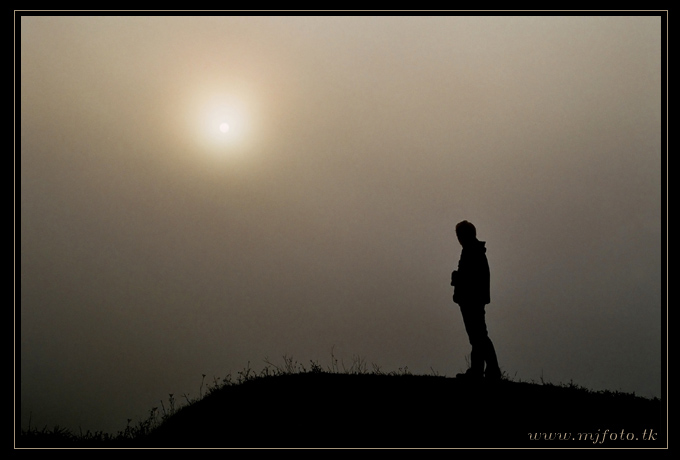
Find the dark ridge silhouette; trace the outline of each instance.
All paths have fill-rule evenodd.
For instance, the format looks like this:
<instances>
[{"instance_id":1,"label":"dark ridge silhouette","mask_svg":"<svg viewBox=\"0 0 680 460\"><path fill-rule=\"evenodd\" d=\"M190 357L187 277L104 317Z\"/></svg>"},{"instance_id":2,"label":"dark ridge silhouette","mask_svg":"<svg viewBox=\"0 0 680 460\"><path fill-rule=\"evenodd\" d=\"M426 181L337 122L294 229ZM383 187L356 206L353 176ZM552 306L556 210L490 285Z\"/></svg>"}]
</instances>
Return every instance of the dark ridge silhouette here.
<instances>
[{"instance_id":1,"label":"dark ridge silhouette","mask_svg":"<svg viewBox=\"0 0 680 460\"><path fill-rule=\"evenodd\" d=\"M478 382L435 376L316 373L309 372L256 378L216 390L199 401L181 408L147 436L134 443L140 447L207 447L260 448L267 447L446 448L450 447L637 448L664 447L666 438L660 433L662 414L659 399L652 400L622 393L594 392L572 385L539 384L507 381Z\"/></svg>"}]
</instances>

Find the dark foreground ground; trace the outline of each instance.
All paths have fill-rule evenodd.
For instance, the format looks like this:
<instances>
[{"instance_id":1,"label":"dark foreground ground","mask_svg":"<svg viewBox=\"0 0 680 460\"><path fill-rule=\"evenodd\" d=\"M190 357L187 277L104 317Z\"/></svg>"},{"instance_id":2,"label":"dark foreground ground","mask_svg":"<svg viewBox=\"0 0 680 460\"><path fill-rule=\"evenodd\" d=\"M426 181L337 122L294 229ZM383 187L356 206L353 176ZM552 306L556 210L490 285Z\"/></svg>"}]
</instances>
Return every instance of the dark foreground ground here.
<instances>
[{"instance_id":1,"label":"dark foreground ground","mask_svg":"<svg viewBox=\"0 0 680 460\"><path fill-rule=\"evenodd\" d=\"M504 381L493 384L472 384L451 378L431 376L313 373L305 373L255 379L218 390L196 403L182 408L149 436L135 443L140 447L223 447L246 448L279 447L341 447L412 448L484 447L602 448L666 448L661 402L619 393L593 392L571 385L538 384Z\"/></svg>"}]
</instances>

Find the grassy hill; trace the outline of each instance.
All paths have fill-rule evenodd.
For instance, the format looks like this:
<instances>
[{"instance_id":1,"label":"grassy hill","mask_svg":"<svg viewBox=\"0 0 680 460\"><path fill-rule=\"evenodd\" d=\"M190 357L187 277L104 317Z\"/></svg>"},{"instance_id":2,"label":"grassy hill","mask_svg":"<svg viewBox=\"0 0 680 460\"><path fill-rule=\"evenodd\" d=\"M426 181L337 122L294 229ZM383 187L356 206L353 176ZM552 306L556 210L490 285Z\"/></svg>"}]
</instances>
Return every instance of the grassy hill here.
<instances>
[{"instance_id":1,"label":"grassy hill","mask_svg":"<svg viewBox=\"0 0 680 460\"><path fill-rule=\"evenodd\" d=\"M324 372L318 369L314 371L251 377L213 388L202 398L174 411L160 423L138 431L137 436L119 436L100 443L91 435L89 440L72 438L66 445L90 447L226 447L241 448L258 447L327 447L440 448L455 447L650 448L666 446L661 402L618 392L593 392L572 384L564 385L543 384L509 381L472 383L446 377L400 374ZM48 438L24 434L19 445L49 444Z\"/></svg>"}]
</instances>

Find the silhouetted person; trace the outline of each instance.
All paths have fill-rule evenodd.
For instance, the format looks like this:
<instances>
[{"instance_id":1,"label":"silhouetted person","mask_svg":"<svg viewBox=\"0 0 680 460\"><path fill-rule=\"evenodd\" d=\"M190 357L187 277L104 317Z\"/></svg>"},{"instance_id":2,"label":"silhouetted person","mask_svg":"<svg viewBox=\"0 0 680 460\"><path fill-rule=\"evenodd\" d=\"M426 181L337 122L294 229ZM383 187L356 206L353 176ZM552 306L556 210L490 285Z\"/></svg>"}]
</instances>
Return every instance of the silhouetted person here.
<instances>
[{"instance_id":1,"label":"silhouetted person","mask_svg":"<svg viewBox=\"0 0 680 460\"><path fill-rule=\"evenodd\" d=\"M451 283L454 287L453 301L459 305L468 337L472 348L470 362L470 368L463 374L457 374L458 378L480 379L484 377L496 380L500 379L501 374L493 344L488 335L485 319L485 305L490 303L490 272L486 252L485 243L477 239L475 226L467 221L462 221L455 226L457 237L462 247L461 254L457 270L452 272Z\"/></svg>"}]
</instances>

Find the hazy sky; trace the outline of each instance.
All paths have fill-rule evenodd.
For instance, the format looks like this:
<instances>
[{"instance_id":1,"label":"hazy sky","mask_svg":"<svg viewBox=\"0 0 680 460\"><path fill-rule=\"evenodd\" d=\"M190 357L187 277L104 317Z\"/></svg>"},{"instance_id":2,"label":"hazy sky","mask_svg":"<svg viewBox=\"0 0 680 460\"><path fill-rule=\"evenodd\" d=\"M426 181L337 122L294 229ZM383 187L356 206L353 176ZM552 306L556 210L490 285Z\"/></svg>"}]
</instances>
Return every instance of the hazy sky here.
<instances>
[{"instance_id":1,"label":"hazy sky","mask_svg":"<svg viewBox=\"0 0 680 460\"><path fill-rule=\"evenodd\" d=\"M491 301L486 320L503 370L516 379L576 383L587 387L661 396L662 343L662 215L661 18L652 16L490 17L443 16L381 17L22 17L20 35L20 147L18 168L20 217L17 311L20 315L20 407L23 426L58 425L113 433L142 418L170 394L198 396L201 383L250 367L261 370L265 358L282 365L284 354L308 366L310 359L328 367L332 352L348 366L356 354L388 371L406 367L413 373L453 375L465 369L469 343L449 283L461 251L453 227L463 218L475 223L491 266Z\"/></svg>"}]
</instances>

